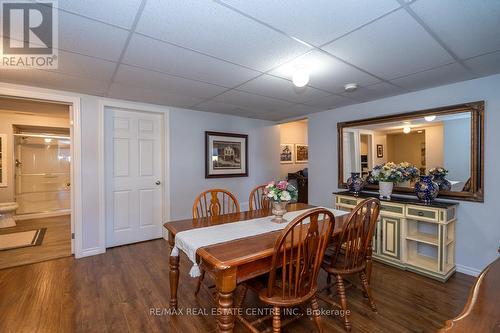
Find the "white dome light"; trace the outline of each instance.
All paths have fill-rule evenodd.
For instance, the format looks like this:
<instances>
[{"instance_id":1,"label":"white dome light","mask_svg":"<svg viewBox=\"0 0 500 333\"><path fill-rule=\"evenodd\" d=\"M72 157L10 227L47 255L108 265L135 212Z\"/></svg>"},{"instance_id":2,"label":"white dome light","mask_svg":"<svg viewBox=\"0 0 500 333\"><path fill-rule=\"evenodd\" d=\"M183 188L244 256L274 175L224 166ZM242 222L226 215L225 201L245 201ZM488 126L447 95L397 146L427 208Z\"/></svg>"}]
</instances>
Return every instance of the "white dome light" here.
<instances>
[{"instance_id":1,"label":"white dome light","mask_svg":"<svg viewBox=\"0 0 500 333\"><path fill-rule=\"evenodd\" d=\"M427 122L431 122L435 120L436 118L436 116L434 115L430 115L432 116L425 116L424 118Z\"/></svg>"},{"instance_id":2,"label":"white dome light","mask_svg":"<svg viewBox=\"0 0 500 333\"><path fill-rule=\"evenodd\" d=\"M411 132L411 128L409 126L405 126L403 129L403 131L406 135L407 134Z\"/></svg>"},{"instance_id":3,"label":"white dome light","mask_svg":"<svg viewBox=\"0 0 500 333\"><path fill-rule=\"evenodd\" d=\"M295 86L300 87L304 87L309 81L309 71L305 68L301 68L297 70L296 70L294 74L293 73L292 81Z\"/></svg>"}]
</instances>

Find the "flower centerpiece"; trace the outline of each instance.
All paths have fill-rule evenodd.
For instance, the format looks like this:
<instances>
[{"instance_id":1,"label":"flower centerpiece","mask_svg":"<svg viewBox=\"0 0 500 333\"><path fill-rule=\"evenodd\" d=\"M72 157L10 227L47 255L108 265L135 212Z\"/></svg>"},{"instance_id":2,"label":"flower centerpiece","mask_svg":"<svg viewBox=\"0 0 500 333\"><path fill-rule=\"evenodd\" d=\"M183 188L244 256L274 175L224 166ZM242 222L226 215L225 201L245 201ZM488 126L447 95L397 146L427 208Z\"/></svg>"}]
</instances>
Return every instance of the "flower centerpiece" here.
<instances>
[{"instance_id":1,"label":"flower centerpiece","mask_svg":"<svg viewBox=\"0 0 500 333\"><path fill-rule=\"evenodd\" d=\"M451 183L445 178L449 171L446 169L442 167L434 167L436 168L431 168L429 171L429 175L433 177L433 181L438 184L439 188L439 190L450 191L451 189Z\"/></svg>"},{"instance_id":2,"label":"flower centerpiece","mask_svg":"<svg viewBox=\"0 0 500 333\"><path fill-rule=\"evenodd\" d=\"M380 198L390 199L393 189L394 183L399 182L403 180L403 172L401 168L396 164L392 162L388 162L383 165L378 165L373 168L372 174L373 178L379 182L379 190Z\"/></svg>"},{"instance_id":3,"label":"flower centerpiece","mask_svg":"<svg viewBox=\"0 0 500 333\"><path fill-rule=\"evenodd\" d=\"M414 182L419 179L420 173L419 169L417 168L412 164L408 162L401 162L398 166L402 174L402 179L397 185L401 187L411 187L411 182Z\"/></svg>"},{"instance_id":4,"label":"flower centerpiece","mask_svg":"<svg viewBox=\"0 0 500 333\"><path fill-rule=\"evenodd\" d=\"M286 206L289 202L293 200L297 200L298 196L298 192L297 188L286 181L282 180L277 182L273 181L268 184L264 189L265 195L272 201L273 205L272 212L275 216L272 221L278 223L282 223L287 221L282 217L286 212Z\"/></svg>"}]
</instances>

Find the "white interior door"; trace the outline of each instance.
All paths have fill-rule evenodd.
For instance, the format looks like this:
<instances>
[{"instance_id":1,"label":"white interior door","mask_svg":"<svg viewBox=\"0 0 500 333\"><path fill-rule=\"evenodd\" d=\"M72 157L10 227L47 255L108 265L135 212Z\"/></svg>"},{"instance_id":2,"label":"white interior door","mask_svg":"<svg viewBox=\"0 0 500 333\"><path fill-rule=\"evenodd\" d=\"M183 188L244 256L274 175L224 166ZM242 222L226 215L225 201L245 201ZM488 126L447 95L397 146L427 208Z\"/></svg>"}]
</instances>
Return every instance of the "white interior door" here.
<instances>
[{"instance_id":1,"label":"white interior door","mask_svg":"<svg viewBox=\"0 0 500 333\"><path fill-rule=\"evenodd\" d=\"M163 193L162 161L164 161L162 151L162 138L163 118L161 114L137 112L112 108L108 108L105 113L106 199L106 246L109 247L158 238L162 237Z\"/></svg>"}]
</instances>

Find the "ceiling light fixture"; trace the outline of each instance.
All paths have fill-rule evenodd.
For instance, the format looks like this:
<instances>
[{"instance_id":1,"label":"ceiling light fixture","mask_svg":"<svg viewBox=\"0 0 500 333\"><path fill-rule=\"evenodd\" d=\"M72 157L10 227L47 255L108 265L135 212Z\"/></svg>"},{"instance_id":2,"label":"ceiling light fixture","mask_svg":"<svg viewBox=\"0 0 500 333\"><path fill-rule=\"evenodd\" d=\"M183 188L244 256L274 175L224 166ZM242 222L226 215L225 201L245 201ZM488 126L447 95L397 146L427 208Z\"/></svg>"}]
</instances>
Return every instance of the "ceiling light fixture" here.
<instances>
[{"instance_id":1,"label":"ceiling light fixture","mask_svg":"<svg viewBox=\"0 0 500 333\"><path fill-rule=\"evenodd\" d=\"M427 122L431 122L435 120L436 119L436 115L432 115L428 116L425 116L424 118Z\"/></svg>"},{"instance_id":2,"label":"ceiling light fixture","mask_svg":"<svg viewBox=\"0 0 500 333\"><path fill-rule=\"evenodd\" d=\"M293 75L292 80L293 84L298 87L304 87L309 81L309 71L307 68L303 67L298 69L297 69Z\"/></svg>"},{"instance_id":3,"label":"ceiling light fixture","mask_svg":"<svg viewBox=\"0 0 500 333\"><path fill-rule=\"evenodd\" d=\"M409 126L405 126L403 129L403 131L405 134L409 134L411 132L411 128Z\"/></svg>"},{"instance_id":4,"label":"ceiling light fixture","mask_svg":"<svg viewBox=\"0 0 500 333\"><path fill-rule=\"evenodd\" d=\"M344 88L345 92L355 92L353 91L357 90L358 86L356 83L348 83L350 84L345 84Z\"/></svg>"},{"instance_id":5,"label":"ceiling light fixture","mask_svg":"<svg viewBox=\"0 0 500 333\"><path fill-rule=\"evenodd\" d=\"M50 138L46 138L44 139L45 143L49 143L53 140Z\"/></svg>"}]
</instances>

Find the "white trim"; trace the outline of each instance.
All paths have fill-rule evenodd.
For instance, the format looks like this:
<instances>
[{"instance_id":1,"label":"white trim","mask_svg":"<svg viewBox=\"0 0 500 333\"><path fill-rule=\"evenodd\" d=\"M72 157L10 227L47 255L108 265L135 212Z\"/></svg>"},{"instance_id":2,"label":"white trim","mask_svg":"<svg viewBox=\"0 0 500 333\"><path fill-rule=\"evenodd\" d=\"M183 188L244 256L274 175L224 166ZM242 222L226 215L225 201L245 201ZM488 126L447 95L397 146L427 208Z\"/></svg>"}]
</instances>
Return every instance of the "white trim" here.
<instances>
[{"instance_id":1,"label":"white trim","mask_svg":"<svg viewBox=\"0 0 500 333\"><path fill-rule=\"evenodd\" d=\"M83 230L82 225L82 199L81 176L81 101L80 97L73 95L55 92L45 89L5 83L0 83L0 95L10 97L20 97L30 99L44 100L53 102L66 103L70 105L71 128L72 143L71 141L71 157L72 161L71 188L71 229L75 236L74 243L72 240L72 251L77 259L83 256L82 241Z\"/></svg>"},{"instance_id":2,"label":"white trim","mask_svg":"<svg viewBox=\"0 0 500 333\"><path fill-rule=\"evenodd\" d=\"M456 271L465 274L477 277L481 272L482 271L475 268L470 267L458 264L456 264Z\"/></svg>"},{"instance_id":3,"label":"white trim","mask_svg":"<svg viewBox=\"0 0 500 333\"><path fill-rule=\"evenodd\" d=\"M105 249L104 251L99 247L96 247L92 248L86 249L82 251L82 255L81 257L93 256L94 255L101 254L105 252Z\"/></svg>"},{"instance_id":4,"label":"white trim","mask_svg":"<svg viewBox=\"0 0 500 333\"><path fill-rule=\"evenodd\" d=\"M41 218L52 217L69 215L71 214L71 210L67 209L63 210L50 212L32 213L19 215L13 216L16 221L33 219L37 218Z\"/></svg>"},{"instance_id":5,"label":"white trim","mask_svg":"<svg viewBox=\"0 0 500 333\"><path fill-rule=\"evenodd\" d=\"M105 235L106 229L106 219L105 214L106 210L105 199L106 188L105 177L105 148L104 150L105 140L104 125L105 107L111 107L125 109L138 112L151 112L161 114L163 119L162 134L164 145L164 154L162 163L164 184L163 191L163 221L168 221L170 218L170 148L169 144L170 142L170 111L168 107L161 107L153 105L126 101L120 101L103 98L99 100L98 131L98 150L99 155L98 166L99 198L99 237L98 246L99 252L95 254L106 252L106 239ZM165 239L166 235L164 228L162 226L162 232Z\"/></svg>"}]
</instances>

